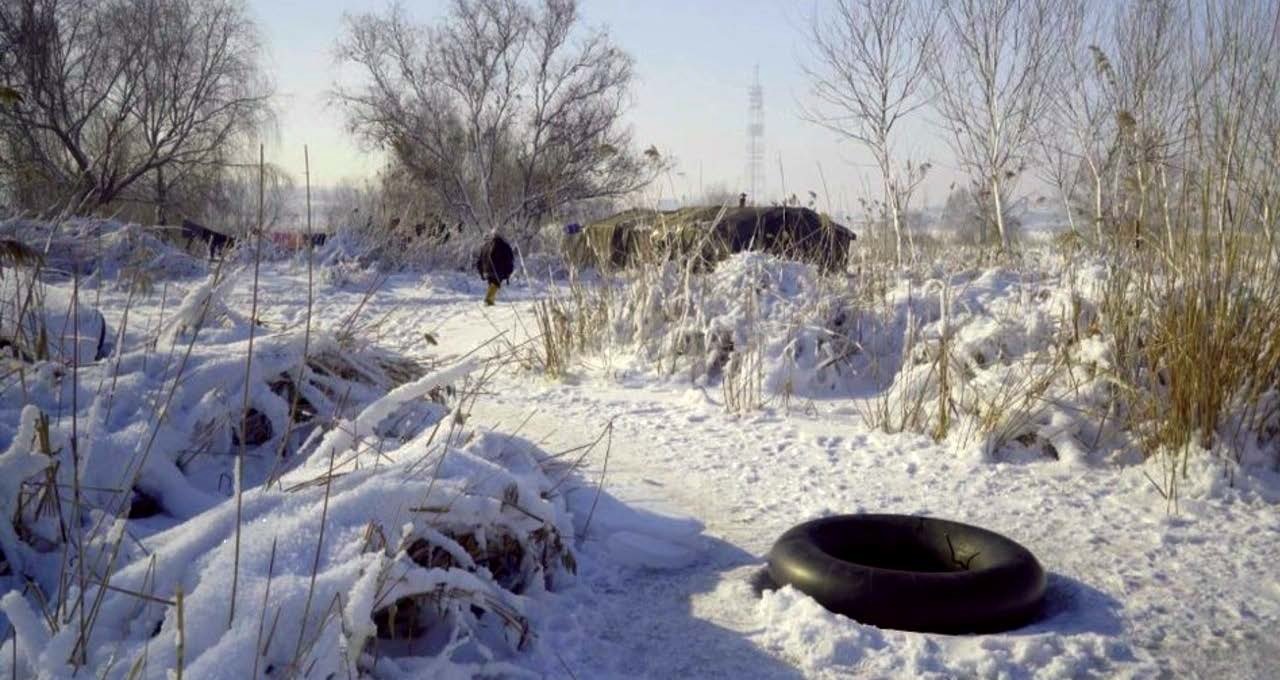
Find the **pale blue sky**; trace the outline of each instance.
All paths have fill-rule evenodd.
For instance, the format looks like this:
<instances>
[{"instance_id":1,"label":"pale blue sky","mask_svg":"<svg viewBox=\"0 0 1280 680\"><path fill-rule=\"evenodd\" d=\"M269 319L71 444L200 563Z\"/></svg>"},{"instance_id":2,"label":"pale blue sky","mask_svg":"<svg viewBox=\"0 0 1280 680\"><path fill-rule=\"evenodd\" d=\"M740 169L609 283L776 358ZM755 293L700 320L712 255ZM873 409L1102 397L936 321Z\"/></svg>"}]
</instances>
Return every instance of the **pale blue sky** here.
<instances>
[{"instance_id":1,"label":"pale blue sky","mask_svg":"<svg viewBox=\"0 0 1280 680\"><path fill-rule=\"evenodd\" d=\"M799 62L809 3L780 0L582 0L581 10L588 25L607 25L615 41L635 58L637 76L629 118L638 147L653 145L678 161L677 173L662 182L661 195L697 194L700 173L704 185L722 184L736 190L745 184L747 93L754 66L758 63L765 96L767 199L781 196L784 172L786 191L803 197L810 188L820 194L819 205L842 212L855 206L858 197L877 193L865 152L800 118L798 100L805 96L806 84ZM262 26L279 95L280 135L267 153L302 180L302 144L310 145L313 183L324 185L371 174L382 162L376 153L362 150L344 131L340 111L327 105L325 94L340 75L332 57L342 14L385 7L385 3L335 0L250 0ZM903 148L940 164L926 188L929 201L940 202L953 178L941 132L921 117L911 123L902 140ZM441 0L418 0L406 3L412 14L425 21L440 14L446 4ZM818 166L826 178L829 191L824 190Z\"/></svg>"}]
</instances>

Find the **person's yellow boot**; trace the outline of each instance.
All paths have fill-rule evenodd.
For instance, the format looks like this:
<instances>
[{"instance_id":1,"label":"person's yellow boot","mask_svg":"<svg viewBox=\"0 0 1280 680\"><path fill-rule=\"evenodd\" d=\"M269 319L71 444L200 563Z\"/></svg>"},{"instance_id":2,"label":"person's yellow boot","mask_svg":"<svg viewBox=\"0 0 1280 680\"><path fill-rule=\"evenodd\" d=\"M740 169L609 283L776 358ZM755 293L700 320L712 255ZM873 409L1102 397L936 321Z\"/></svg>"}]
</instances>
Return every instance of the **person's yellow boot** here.
<instances>
[{"instance_id":1,"label":"person's yellow boot","mask_svg":"<svg viewBox=\"0 0 1280 680\"><path fill-rule=\"evenodd\" d=\"M490 306L494 306L496 295L499 289L499 284L489 283L487 291L484 301L485 305Z\"/></svg>"}]
</instances>

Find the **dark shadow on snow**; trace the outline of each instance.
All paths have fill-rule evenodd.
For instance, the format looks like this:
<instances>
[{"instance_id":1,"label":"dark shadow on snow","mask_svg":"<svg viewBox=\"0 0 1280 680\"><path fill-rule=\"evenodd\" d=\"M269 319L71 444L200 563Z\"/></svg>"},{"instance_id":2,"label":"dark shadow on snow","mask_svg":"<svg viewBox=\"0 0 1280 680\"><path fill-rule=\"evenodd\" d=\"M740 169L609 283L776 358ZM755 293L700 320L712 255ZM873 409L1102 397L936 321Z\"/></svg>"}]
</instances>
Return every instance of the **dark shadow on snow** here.
<instances>
[{"instance_id":1,"label":"dark shadow on snow","mask_svg":"<svg viewBox=\"0 0 1280 680\"><path fill-rule=\"evenodd\" d=\"M1123 604L1106 593L1076 579L1057 573L1049 573L1045 597L1040 616L1034 623L1003 634L1012 635L1032 635L1050 632L1066 636L1084 634L1096 634L1106 636L1119 636L1125 631L1121 615Z\"/></svg>"},{"instance_id":2,"label":"dark shadow on snow","mask_svg":"<svg viewBox=\"0 0 1280 680\"><path fill-rule=\"evenodd\" d=\"M618 642L630 652L616 661L613 669L597 669L598 677L677 678L772 678L792 680L805 677L799 670L765 651L741 632L722 627L693 613L693 598L717 589L730 571L761 563L759 558L731 544L712 537L701 536L702 553L697 562L683 569L661 570L626 568L611 574L591 574L597 599L605 600L612 596L624 597L640 605L618 631L622 637ZM583 550L608 569L608 557L599 543L592 547L590 540ZM593 677L592 669L573 669L579 677Z\"/></svg>"},{"instance_id":3,"label":"dark shadow on snow","mask_svg":"<svg viewBox=\"0 0 1280 680\"><path fill-rule=\"evenodd\" d=\"M771 678L795 680L805 677L798 670L759 647L745 633L721 626L693 613L693 599L715 590L727 578L741 578L740 574L725 576L729 572L760 563L762 559L725 541L690 529L690 519L671 518L626 505L609 494L607 487L591 505L595 506L586 538L577 540L580 572L576 591L563 594L578 607L589 609L596 626L589 632L596 641L585 649L558 649L569 671L577 678ZM620 527L662 535L688 534L680 543L692 547L695 555L686 567L658 569L642 567L612 552L606 538ZM571 475L559 492L591 500L596 494L595 482L572 465L581 452L551 461L546 450L519 435L505 435L514 447L527 447L537 452L552 479Z\"/></svg>"}]
</instances>

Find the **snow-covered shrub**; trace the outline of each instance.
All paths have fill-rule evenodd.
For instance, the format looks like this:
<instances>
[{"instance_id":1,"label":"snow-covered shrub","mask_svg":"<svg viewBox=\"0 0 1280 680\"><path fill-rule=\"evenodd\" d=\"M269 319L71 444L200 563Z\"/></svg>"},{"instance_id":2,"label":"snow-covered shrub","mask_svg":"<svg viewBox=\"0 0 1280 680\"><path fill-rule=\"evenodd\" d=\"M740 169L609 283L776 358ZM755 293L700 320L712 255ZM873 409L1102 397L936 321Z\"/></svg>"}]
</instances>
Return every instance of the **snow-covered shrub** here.
<instances>
[{"instance_id":1,"label":"snow-covered shrub","mask_svg":"<svg viewBox=\"0 0 1280 680\"><path fill-rule=\"evenodd\" d=\"M0 628L12 629L0 675L63 677L78 667L96 677L163 677L179 666L191 677L287 676L297 672L384 677L516 675L541 653L536 631L540 597L574 580L574 517L528 446L504 437L467 433L451 404L478 360L425 376L421 363L378 348L344 330L283 328L247 317L233 301L243 272L228 271L196 283L143 338L124 328L109 357L81 362L73 372L57 361L9 359L23 377L0 385L0 614ZM233 489L244 488L238 532ZM86 616L60 616L57 611L84 611Z\"/></svg>"},{"instance_id":2,"label":"snow-covered shrub","mask_svg":"<svg viewBox=\"0 0 1280 680\"><path fill-rule=\"evenodd\" d=\"M45 471L53 461L51 457L33 449L35 443L38 423L41 415L36 407L28 406L20 413L17 430L8 448L0 457L0 566L0 575L25 573L26 567L27 550L12 519L21 515L19 501L22 483Z\"/></svg>"},{"instance_id":3,"label":"snow-covered shrub","mask_svg":"<svg viewBox=\"0 0 1280 680\"><path fill-rule=\"evenodd\" d=\"M955 436L965 445L977 445L985 454L999 457L1025 454L1082 461L1100 433L1079 410L1101 406L1107 390L1100 376L1101 344L1086 330L1096 311L1079 284L1073 285L1061 278L1003 268L942 276L894 293L897 318L890 325L901 340L888 346L887 356L881 354L881 386L867 414L872 423L889 431L910 430L928 433L939 439ZM1081 278L1096 282L1097 271L1087 267Z\"/></svg>"},{"instance_id":4,"label":"snow-covered shrub","mask_svg":"<svg viewBox=\"0 0 1280 680\"><path fill-rule=\"evenodd\" d=\"M71 564L103 541L118 518L157 517L152 528L195 516L223 502L233 490L237 459L243 462L240 479L245 488L260 484L303 462L335 422L371 404L397 385L421 377L423 366L345 333L323 330L257 331L251 362L248 358L249 322L226 303L234 277L218 280L212 277L195 287L169 317L155 342L126 343L101 360L83 360L74 368L52 356L48 360L27 356L8 359L11 379L0 386L0 446L8 447L14 460L28 460L24 452L34 450L44 457L48 465L19 476L15 468L6 470L5 517L14 527L1 544L9 572L22 584L29 581L49 598L66 590L58 585L60 556L69 550ZM384 425L378 435L408 438L417 435L423 417L444 407L418 403ZM68 541L68 525L81 527L89 536Z\"/></svg>"},{"instance_id":5,"label":"snow-covered shrub","mask_svg":"<svg viewBox=\"0 0 1280 680\"><path fill-rule=\"evenodd\" d=\"M873 424L888 431L911 430L947 439L995 460L1140 461L1151 458L1164 464L1152 477L1171 500L1191 457L1204 456L1222 463L1217 475L1224 479L1263 474L1280 459L1280 319L1273 308L1260 302L1280 295L1265 256L1235 254L1230 272L1197 255L1188 257L1183 268L1166 267L1161 258L1135 258L1074 248L1069 253L1027 253L1020 268L963 269L893 291L883 326L900 339L871 351L879 381L865 413Z\"/></svg>"},{"instance_id":6,"label":"snow-covered shrub","mask_svg":"<svg viewBox=\"0 0 1280 680\"><path fill-rule=\"evenodd\" d=\"M99 280L113 280L126 287L133 278L122 274L144 274L150 280L182 278L203 274L207 266L202 258L193 256L182 247L183 238L179 227L149 226L94 218L73 218L57 223L23 219L12 219L0 222L0 235L8 236L28 245L42 254L46 274L67 276L75 269L83 275L93 275Z\"/></svg>"},{"instance_id":7,"label":"snow-covered shrub","mask_svg":"<svg viewBox=\"0 0 1280 680\"><path fill-rule=\"evenodd\" d=\"M190 678L284 677L308 672L326 677L457 677L529 675L516 655L543 655L536 631L542 594L573 582L576 564L571 547L575 526L565 501L528 447L495 433L472 436L449 430L457 414L441 407L422 414L413 436L381 436L389 422L439 386L462 380L477 364L471 361L418 379L384 395L326 432L315 453L272 485L244 493L238 542L235 504L223 503L179 526L149 538L146 553L116 536L99 547L113 554L104 576L95 576L81 593L76 585L68 598L94 604L84 655L75 654L81 636L80 621L38 616L39 599L11 593L0 602L0 610L17 631L17 650L4 643L0 673L69 675L76 659L97 678L161 677L181 665ZM99 578L110 578L110 590L97 585Z\"/></svg>"},{"instance_id":8,"label":"snow-covered shrub","mask_svg":"<svg viewBox=\"0 0 1280 680\"><path fill-rule=\"evenodd\" d=\"M1172 501L1180 479L1186 476L1188 458L1205 454L1224 462L1234 477L1238 467L1280 467L1280 310L1273 301L1280 299L1280 265L1266 235L1242 229L1208 241L1192 234L1166 255L1157 258L1137 251L1116 253L1100 300L1098 326L1112 357L1118 417L1123 418L1144 455L1160 459L1164 465L1158 485Z\"/></svg>"},{"instance_id":9,"label":"snow-covered shrub","mask_svg":"<svg viewBox=\"0 0 1280 680\"><path fill-rule=\"evenodd\" d=\"M367 290L377 285L385 276L376 270L364 264L358 259L339 259L331 262L319 269L321 281L327 285L337 288L349 288L359 290Z\"/></svg>"},{"instance_id":10,"label":"snow-covered shrub","mask_svg":"<svg viewBox=\"0 0 1280 680\"><path fill-rule=\"evenodd\" d=\"M763 395L831 393L845 385L859 352L855 306L839 280L822 278L812 266L779 259L763 253L746 252L733 255L709 272L695 271L674 261L658 262L621 275L622 279L570 284L568 291L543 303L538 316L543 338L556 340L552 349L565 356L610 345L631 351L644 367L669 374L686 373L694 381L717 381L727 377L754 382Z\"/></svg>"},{"instance_id":11,"label":"snow-covered shrub","mask_svg":"<svg viewBox=\"0 0 1280 680\"><path fill-rule=\"evenodd\" d=\"M764 390L769 393L813 393L838 389L847 361L859 350L853 333L855 312L848 298L819 277L811 266L777 259L760 253L739 253L719 265L699 287L671 286L665 290L652 291L685 313L670 325L653 324L643 331L652 342L655 333L663 339L656 346L668 356L687 355L697 371L714 376L731 366L737 353L754 350L760 355Z\"/></svg>"},{"instance_id":12,"label":"snow-covered shrub","mask_svg":"<svg viewBox=\"0 0 1280 680\"><path fill-rule=\"evenodd\" d=\"M41 358L65 365L90 363L104 357L108 349L111 331L102 314L86 302L83 290L78 297L72 286L45 284L36 279L34 269L5 268L0 276L0 347L13 357L30 362Z\"/></svg>"}]
</instances>

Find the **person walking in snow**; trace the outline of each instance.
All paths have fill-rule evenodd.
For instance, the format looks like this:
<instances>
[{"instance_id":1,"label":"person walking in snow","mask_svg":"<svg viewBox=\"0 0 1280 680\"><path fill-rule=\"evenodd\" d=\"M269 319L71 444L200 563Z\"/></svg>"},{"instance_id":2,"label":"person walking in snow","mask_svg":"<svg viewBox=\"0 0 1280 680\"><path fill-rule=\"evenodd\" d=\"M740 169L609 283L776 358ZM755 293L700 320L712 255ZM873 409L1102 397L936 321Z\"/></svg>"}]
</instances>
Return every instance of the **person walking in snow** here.
<instances>
[{"instance_id":1,"label":"person walking in snow","mask_svg":"<svg viewBox=\"0 0 1280 680\"><path fill-rule=\"evenodd\" d=\"M476 264L477 270L481 277L489 284L484 301L486 305L491 306L495 304L496 295L501 285L508 280L514 271L514 255L513 250L509 243L495 232L491 232L479 251Z\"/></svg>"}]
</instances>

